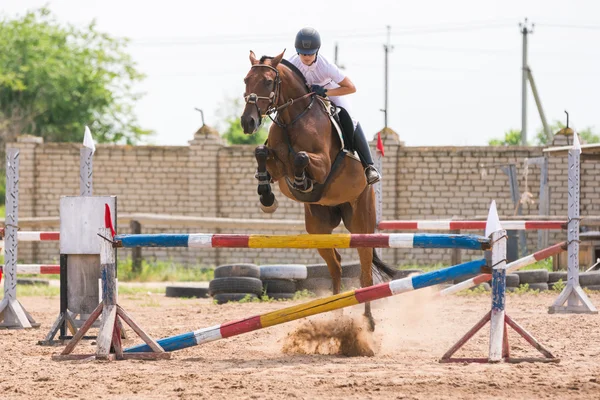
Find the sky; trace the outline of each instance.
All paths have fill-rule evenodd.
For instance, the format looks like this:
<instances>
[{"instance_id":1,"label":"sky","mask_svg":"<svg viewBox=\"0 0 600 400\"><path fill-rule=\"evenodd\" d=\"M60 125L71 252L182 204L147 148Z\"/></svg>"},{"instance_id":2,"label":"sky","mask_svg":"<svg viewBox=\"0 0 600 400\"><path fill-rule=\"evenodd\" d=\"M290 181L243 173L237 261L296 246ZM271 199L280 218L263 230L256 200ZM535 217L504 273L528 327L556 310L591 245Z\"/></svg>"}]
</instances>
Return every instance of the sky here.
<instances>
[{"instance_id":1,"label":"sky","mask_svg":"<svg viewBox=\"0 0 600 400\"><path fill-rule=\"evenodd\" d=\"M526 18L535 25L528 39L528 59L548 122L565 121L564 109L569 112L571 124L578 129L592 127L600 131L598 95L600 90L600 2L594 0L546 1L518 0L486 1L477 0L431 1L378 0L294 1L194 1L84 0L0 0L0 15L13 17L46 4L59 21L84 27L95 19L98 29L116 37L128 37L131 41L127 49L146 78L133 89L144 94L134 110L142 127L157 132L147 143L162 145L187 145L203 122L197 108L202 109L206 125L220 127L233 98L241 99L244 88L243 79L250 67L248 53L274 56L286 49L286 57L293 55L295 34L303 27L312 26L322 34L321 54L333 61L336 43L338 47L338 63L358 89L351 96L353 111L370 140L384 125L384 45L390 30L388 124L407 146L484 146L492 138L502 137L507 129L521 129L521 92L522 40L519 25ZM528 88L527 137L531 139L542 126L532 93Z\"/></svg>"}]
</instances>

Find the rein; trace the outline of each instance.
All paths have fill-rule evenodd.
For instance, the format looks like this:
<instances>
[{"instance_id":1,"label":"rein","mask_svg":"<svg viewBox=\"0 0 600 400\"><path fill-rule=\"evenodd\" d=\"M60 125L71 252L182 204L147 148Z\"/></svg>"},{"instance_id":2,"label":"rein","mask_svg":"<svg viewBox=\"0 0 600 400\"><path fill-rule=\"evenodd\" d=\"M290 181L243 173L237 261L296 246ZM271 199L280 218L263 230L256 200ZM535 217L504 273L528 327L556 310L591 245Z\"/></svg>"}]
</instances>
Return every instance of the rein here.
<instances>
[{"instance_id":1,"label":"rein","mask_svg":"<svg viewBox=\"0 0 600 400\"><path fill-rule=\"evenodd\" d=\"M281 86L281 81L278 70L270 65L262 64L257 64L252 66L252 68L259 67L269 68L275 72L276 76L274 83L274 90L267 96L258 96L254 92L244 97L246 104L254 104L258 113L261 117L261 124L263 117L268 116L277 125L282 128L284 128L293 124L311 108L314 102L314 97L312 97L311 101L307 107L295 118L288 124L283 124L276 119L272 118L271 114L276 113L294 104L294 102L300 101L315 94L313 91L294 99L290 99L282 105L278 106L277 105L280 96ZM263 100L269 101L267 108L264 113L263 113L258 105L258 101Z\"/></svg>"}]
</instances>

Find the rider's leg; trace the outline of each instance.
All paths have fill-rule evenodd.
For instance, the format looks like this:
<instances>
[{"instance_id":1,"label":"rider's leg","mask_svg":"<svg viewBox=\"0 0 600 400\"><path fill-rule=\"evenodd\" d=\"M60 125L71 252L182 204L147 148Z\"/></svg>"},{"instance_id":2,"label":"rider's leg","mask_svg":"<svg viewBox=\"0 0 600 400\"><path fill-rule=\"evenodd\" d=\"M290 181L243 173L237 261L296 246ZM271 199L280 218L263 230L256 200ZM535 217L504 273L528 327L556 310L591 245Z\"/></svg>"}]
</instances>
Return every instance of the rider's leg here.
<instances>
[{"instance_id":1,"label":"rider's leg","mask_svg":"<svg viewBox=\"0 0 600 400\"><path fill-rule=\"evenodd\" d=\"M382 178L378 170L373 166L373 162L371 154L371 151L360 123L357 123L354 133L354 146L361 160L362 164L365 169L365 175L367 179L367 183L371 185L377 182Z\"/></svg>"}]
</instances>

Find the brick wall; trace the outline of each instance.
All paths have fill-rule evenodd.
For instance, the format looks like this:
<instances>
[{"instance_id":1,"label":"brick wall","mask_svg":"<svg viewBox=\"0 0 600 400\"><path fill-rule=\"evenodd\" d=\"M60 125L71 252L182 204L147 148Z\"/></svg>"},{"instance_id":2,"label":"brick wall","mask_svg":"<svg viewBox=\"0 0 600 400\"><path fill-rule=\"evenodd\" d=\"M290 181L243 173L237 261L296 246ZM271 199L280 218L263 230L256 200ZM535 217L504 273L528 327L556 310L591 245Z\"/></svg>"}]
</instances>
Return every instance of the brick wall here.
<instances>
[{"instance_id":1,"label":"brick wall","mask_svg":"<svg viewBox=\"0 0 600 400\"><path fill-rule=\"evenodd\" d=\"M274 215L261 213L256 192L254 146L225 146L216 132L204 126L194 136L187 146L132 146L98 145L94 158L93 191L95 195L117 195L119 213L158 213L182 215L265 219L303 219L303 206L282 196L277 187L273 186L280 207ZM510 194L508 177L502 172L501 166L513 163L517 168L520 192L530 191L538 200L540 167L530 166L525 176L524 158L542 156L542 147L405 147L391 130L383 136L386 153L383 162L383 219L441 219L481 217L486 215L491 200L496 200L500 215L514 215L514 209ZM60 195L79 195L79 144L40 143L39 138L23 137L6 147L17 147L21 150L20 217L57 216ZM299 262L310 263L322 261L315 250L251 249L145 249L141 250L145 258L207 266L231 262L279 263ZM581 215L600 215L600 162L583 162L582 166ZM449 264L450 250L406 249L385 249L381 252L385 260L395 264ZM567 159L565 155L550 158L551 215L565 216L567 208L566 180ZM19 261L29 263L48 263L58 261L58 245L54 243L20 243L19 248ZM147 224L142 227L144 233L170 232L199 232L199 230ZM301 231L272 231L257 226L254 230L233 230L217 229L214 233L305 233ZM527 232L527 245L529 253L537 249L537 232ZM356 259L356 250L345 249L340 252L345 259ZM537 215L537 203L524 208L522 213ZM463 260L481 257L479 253L463 252ZM563 240L563 233L550 233L551 242ZM58 226L41 226L35 230L58 230ZM130 256L130 250L119 250L119 258ZM129 226L118 226L119 233L129 233ZM336 232L346 232L341 226Z\"/></svg>"}]
</instances>

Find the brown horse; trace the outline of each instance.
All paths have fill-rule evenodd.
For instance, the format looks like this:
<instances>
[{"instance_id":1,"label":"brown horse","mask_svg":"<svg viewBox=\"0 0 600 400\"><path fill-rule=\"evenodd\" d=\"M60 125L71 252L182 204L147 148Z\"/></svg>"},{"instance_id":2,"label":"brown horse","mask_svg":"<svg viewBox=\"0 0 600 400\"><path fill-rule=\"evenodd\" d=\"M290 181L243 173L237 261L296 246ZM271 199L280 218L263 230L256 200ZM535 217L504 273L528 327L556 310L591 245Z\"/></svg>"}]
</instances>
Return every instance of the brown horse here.
<instances>
[{"instance_id":1,"label":"brown horse","mask_svg":"<svg viewBox=\"0 0 600 400\"><path fill-rule=\"evenodd\" d=\"M376 225L375 200L373 187L367 185L362 165L352 154L342 149L341 139L332 127L327 105L308 90L304 77L293 65L282 58L285 51L273 58L264 56L259 60L250 52L251 68L244 80L246 87L245 98L246 104L241 119L244 133L252 134L257 131L265 115L277 112L268 135L267 145L258 146L255 151L258 166L256 175L262 211L273 212L277 209L277 202L271 190L270 182L277 182L282 193L290 199L304 203L306 231L311 234L331 234L341 221L351 233L374 233ZM358 248L361 267L360 286L365 287L373 285L373 272L379 273L385 280L393 276L394 270L381 261L372 248ZM333 294L339 293L341 288L341 256L336 249L317 249L327 264L333 283ZM371 313L370 304L366 302L364 314L372 331L375 324Z\"/></svg>"}]
</instances>

